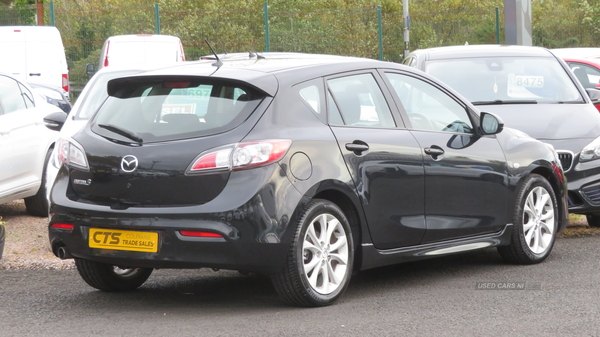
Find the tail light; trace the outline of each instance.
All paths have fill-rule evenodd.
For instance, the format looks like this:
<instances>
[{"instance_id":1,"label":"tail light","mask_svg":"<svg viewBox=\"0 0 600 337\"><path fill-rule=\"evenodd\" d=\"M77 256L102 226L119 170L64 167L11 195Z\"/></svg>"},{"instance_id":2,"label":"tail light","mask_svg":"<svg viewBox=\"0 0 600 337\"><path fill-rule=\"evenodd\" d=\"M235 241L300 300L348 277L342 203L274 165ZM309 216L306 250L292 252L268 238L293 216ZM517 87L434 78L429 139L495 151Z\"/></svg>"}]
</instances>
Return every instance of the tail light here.
<instances>
[{"instance_id":1,"label":"tail light","mask_svg":"<svg viewBox=\"0 0 600 337\"><path fill-rule=\"evenodd\" d=\"M292 143L292 140L264 140L266 141L249 142L245 143L233 144L209 150L199 155L186 170L186 174L191 174L204 173L208 171L227 170L236 170L247 169L271 164L278 161L286 154Z\"/></svg>"},{"instance_id":2,"label":"tail light","mask_svg":"<svg viewBox=\"0 0 600 337\"><path fill-rule=\"evenodd\" d=\"M106 50L104 57L103 66L106 67L109 65L108 55L110 46L110 41L107 41L107 45Z\"/></svg>"},{"instance_id":3,"label":"tail light","mask_svg":"<svg viewBox=\"0 0 600 337\"><path fill-rule=\"evenodd\" d=\"M60 138L57 142L57 155L59 160L65 165L69 167L75 168L86 171L89 171L89 166L82 146L72 139Z\"/></svg>"},{"instance_id":4,"label":"tail light","mask_svg":"<svg viewBox=\"0 0 600 337\"><path fill-rule=\"evenodd\" d=\"M178 45L180 46L181 60L181 61L185 62L183 61L186 61L183 47L181 43Z\"/></svg>"},{"instance_id":5,"label":"tail light","mask_svg":"<svg viewBox=\"0 0 600 337\"><path fill-rule=\"evenodd\" d=\"M69 82L69 78L68 74L62 74L62 87L64 91L69 92L69 86L70 88Z\"/></svg>"}]
</instances>

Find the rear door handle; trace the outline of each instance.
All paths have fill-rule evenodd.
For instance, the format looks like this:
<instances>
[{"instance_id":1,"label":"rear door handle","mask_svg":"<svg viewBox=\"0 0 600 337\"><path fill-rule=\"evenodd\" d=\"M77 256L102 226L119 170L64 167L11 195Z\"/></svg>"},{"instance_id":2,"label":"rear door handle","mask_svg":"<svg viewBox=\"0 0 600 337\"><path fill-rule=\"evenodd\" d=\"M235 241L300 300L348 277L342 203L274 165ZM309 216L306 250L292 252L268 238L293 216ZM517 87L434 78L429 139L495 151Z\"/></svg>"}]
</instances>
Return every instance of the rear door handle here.
<instances>
[{"instance_id":1,"label":"rear door handle","mask_svg":"<svg viewBox=\"0 0 600 337\"><path fill-rule=\"evenodd\" d=\"M41 73L30 73L29 76L41 76Z\"/></svg>"},{"instance_id":2,"label":"rear door handle","mask_svg":"<svg viewBox=\"0 0 600 337\"><path fill-rule=\"evenodd\" d=\"M368 144L364 142L359 140L355 140L353 143L349 143L345 144L345 148L350 151L359 156L363 154L365 152L369 150L369 148Z\"/></svg>"}]
</instances>

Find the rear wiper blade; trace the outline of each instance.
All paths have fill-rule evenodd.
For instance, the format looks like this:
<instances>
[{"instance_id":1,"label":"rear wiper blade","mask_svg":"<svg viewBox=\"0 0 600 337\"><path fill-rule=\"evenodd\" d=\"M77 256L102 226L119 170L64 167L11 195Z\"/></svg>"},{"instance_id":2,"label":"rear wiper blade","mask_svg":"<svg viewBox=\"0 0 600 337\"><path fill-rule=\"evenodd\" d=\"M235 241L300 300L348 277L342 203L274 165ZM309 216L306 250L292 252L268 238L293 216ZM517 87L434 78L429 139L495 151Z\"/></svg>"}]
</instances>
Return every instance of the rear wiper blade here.
<instances>
[{"instance_id":1,"label":"rear wiper blade","mask_svg":"<svg viewBox=\"0 0 600 337\"><path fill-rule=\"evenodd\" d=\"M105 129L130 139L139 143L143 142L142 138L140 137L135 133L121 128L113 125L102 124L98 124L98 126Z\"/></svg>"},{"instance_id":2,"label":"rear wiper blade","mask_svg":"<svg viewBox=\"0 0 600 337\"><path fill-rule=\"evenodd\" d=\"M478 101L470 102L474 105L493 105L512 104L535 104L539 103L535 100L491 100L489 101Z\"/></svg>"}]
</instances>

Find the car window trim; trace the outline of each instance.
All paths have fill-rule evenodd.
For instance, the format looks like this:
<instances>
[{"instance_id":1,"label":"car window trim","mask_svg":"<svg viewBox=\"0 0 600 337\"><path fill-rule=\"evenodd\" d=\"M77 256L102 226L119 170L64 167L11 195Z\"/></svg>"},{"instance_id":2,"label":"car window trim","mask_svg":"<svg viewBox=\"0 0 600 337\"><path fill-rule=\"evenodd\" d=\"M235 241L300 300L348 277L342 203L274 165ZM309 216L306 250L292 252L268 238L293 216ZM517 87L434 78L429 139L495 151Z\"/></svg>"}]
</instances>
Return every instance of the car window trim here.
<instances>
[{"instance_id":1,"label":"car window trim","mask_svg":"<svg viewBox=\"0 0 600 337\"><path fill-rule=\"evenodd\" d=\"M328 80L363 74L371 74L384 97L385 102L387 105L395 125L395 129L399 128L404 129L406 128L404 120L398 111L398 108L391 93L388 85L379 72L379 69L371 68L364 68L366 69L355 70L342 73L338 73L334 75L324 76L323 78L326 94L330 92L330 88L327 83ZM329 100L325 99L327 115L327 123L329 126ZM343 127L353 127L364 128L364 126L359 126L343 125ZM390 127L384 127L380 129L390 129Z\"/></svg>"},{"instance_id":2,"label":"car window trim","mask_svg":"<svg viewBox=\"0 0 600 337\"><path fill-rule=\"evenodd\" d=\"M394 100L398 107L398 111L403 119L408 120L408 115L400 99L394 90L392 85L387 78L386 73L394 73L400 75L407 76L426 82L449 96L458 104L464 108L470 120L474 130L476 130L479 126L479 115L475 112L478 110L471 106L466 100L462 100L449 90L426 77L418 75L412 72L399 70L400 69L387 68L379 69L380 75L389 88Z\"/></svg>"}]
</instances>

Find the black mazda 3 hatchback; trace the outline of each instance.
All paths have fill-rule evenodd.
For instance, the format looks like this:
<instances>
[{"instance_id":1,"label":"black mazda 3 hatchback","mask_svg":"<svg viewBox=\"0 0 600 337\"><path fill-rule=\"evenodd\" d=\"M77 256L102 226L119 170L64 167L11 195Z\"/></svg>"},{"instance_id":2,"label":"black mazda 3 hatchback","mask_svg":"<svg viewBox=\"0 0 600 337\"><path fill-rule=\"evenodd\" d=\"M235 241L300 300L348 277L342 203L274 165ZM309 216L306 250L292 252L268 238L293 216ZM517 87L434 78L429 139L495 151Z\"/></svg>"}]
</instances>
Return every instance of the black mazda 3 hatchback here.
<instances>
[{"instance_id":1,"label":"black mazda 3 hatchback","mask_svg":"<svg viewBox=\"0 0 600 337\"><path fill-rule=\"evenodd\" d=\"M450 88L418 70L397 64L365 59L319 55L267 53L258 58L250 56L200 61L112 80L107 85L108 98L80 132L57 143L62 165L52 188L49 233L52 250L59 258L74 258L79 274L91 286L104 291L130 291L144 284L154 268L218 268L269 274L277 291L284 300L299 306L324 306L340 298L354 272L380 266L495 246L506 261L521 264L539 263L549 256L557 235L567 224L566 182L558 156L552 147L507 127L493 114L481 112Z\"/></svg>"}]
</instances>

